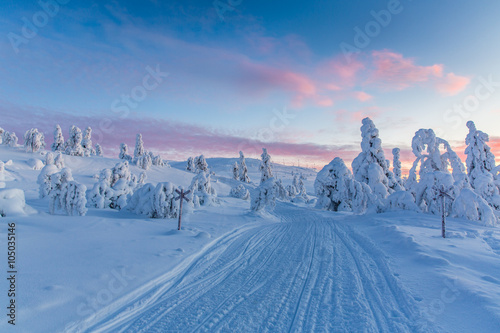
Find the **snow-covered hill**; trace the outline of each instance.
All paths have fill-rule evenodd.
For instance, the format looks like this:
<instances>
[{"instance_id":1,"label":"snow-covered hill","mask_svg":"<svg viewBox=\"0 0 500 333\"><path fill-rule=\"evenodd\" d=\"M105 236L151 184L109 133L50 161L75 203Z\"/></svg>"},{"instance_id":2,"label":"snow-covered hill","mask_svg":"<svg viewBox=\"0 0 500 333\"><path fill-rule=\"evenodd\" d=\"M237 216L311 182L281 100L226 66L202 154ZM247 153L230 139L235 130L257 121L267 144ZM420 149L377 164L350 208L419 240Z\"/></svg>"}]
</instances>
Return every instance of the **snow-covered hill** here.
<instances>
[{"instance_id":1,"label":"snow-covered hill","mask_svg":"<svg viewBox=\"0 0 500 333\"><path fill-rule=\"evenodd\" d=\"M16 325L13 332L114 331L117 327L134 331L172 328L182 331L212 331L247 328L251 331L401 331L500 332L500 231L461 219L448 219L448 239L440 238L440 219L436 216L411 212L359 215L319 211L308 205L296 206L290 203L279 203L273 215L260 215L249 212L250 202L227 196L237 181L231 179L231 167L237 159L207 158L221 205L198 208L183 217L183 230L177 231L176 219L151 219L122 210L90 208L85 217L48 214L48 199L39 199L36 181L40 170L33 170L35 159L44 160L43 155L0 145L0 161L7 162L0 183L5 189L23 189L29 208L25 214L0 218L0 251L5 253L7 248L7 223L16 223L17 268ZM101 169L113 167L120 160L98 157L63 157L77 181L91 189ZM185 171L186 162L171 162L171 168L153 166L147 173L147 183L170 182L187 188L195 174ZM292 172L305 174L307 191L311 196L315 174L313 170L274 164L274 174L288 185L292 180ZM257 160L247 159L249 174L255 186L260 178ZM7 304L8 281L3 278L0 287L2 304ZM13 330L5 318L0 323L0 332ZM138 174L143 170L131 165L131 172Z\"/></svg>"}]
</instances>

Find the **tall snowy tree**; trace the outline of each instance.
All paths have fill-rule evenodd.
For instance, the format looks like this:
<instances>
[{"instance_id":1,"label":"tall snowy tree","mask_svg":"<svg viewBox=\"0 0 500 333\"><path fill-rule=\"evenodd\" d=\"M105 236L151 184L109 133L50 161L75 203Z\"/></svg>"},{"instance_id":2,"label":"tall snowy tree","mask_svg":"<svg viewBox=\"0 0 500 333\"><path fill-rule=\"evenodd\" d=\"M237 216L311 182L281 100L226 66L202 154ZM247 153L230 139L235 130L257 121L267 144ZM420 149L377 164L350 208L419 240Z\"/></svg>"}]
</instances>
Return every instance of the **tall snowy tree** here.
<instances>
[{"instance_id":1,"label":"tall snowy tree","mask_svg":"<svg viewBox=\"0 0 500 333\"><path fill-rule=\"evenodd\" d=\"M187 163L186 170L190 172L195 172L196 170L196 168L193 157L189 157L187 161Z\"/></svg>"},{"instance_id":2,"label":"tall snowy tree","mask_svg":"<svg viewBox=\"0 0 500 333\"><path fill-rule=\"evenodd\" d=\"M95 146L95 150L96 156L102 157L103 155L103 151L101 145L97 143Z\"/></svg>"},{"instance_id":3,"label":"tall snowy tree","mask_svg":"<svg viewBox=\"0 0 500 333\"><path fill-rule=\"evenodd\" d=\"M126 161L131 161L132 159L131 155L129 155L128 150L128 145L124 143L121 143L120 148L119 159L128 160Z\"/></svg>"},{"instance_id":4,"label":"tall snowy tree","mask_svg":"<svg viewBox=\"0 0 500 333\"><path fill-rule=\"evenodd\" d=\"M261 163L259 169L261 172L261 183L262 183L269 179L273 177L272 168L272 161L271 157L268 153L266 148L263 148L263 152L261 155Z\"/></svg>"},{"instance_id":5,"label":"tall snowy tree","mask_svg":"<svg viewBox=\"0 0 500 333\"><path fill-rule=\"evenodd\" d=\"M240 156L239 173L240 171L239 179L241 182L250 183L250 179L248 175L248 169L246 165L245 158L245 157L242 151L239 152Z\"/></svg>"},{"instance_id":6,"label":"tall snowy tree","mask_svg":"<svg viewBox=\"0 0 500 333\"><path fill-rule=\"evenodd\" d=\"M198 172L208 172L208 165L205 159L204 155L199 155L201 156L196 157L194 161L197 173Z\"/></svg>"},{"instance_id":7,"label":"tall snowy tree","mask_svg":"<svg viewBox=\"0 0 500 333\"><path fill-rule=\"evenodd\" d=\"M67 155L78 156L84 156L84 152L83 148L81 144L83 137L81 130L77 127L73 125L70 129L69 136L69 137L65 144L66 148L66 151L65 149Z\"/></svg>"},{"instance_id":8,"label":"tall snowy tree","mask_svg":"<svg viewBox=\"0 0 500 333\"><path fill-rule=\"evenodd\" d=\"M371 119L367 117L363 119L361 128L362 138L361 146L362 152L353 160L352 165L354 177L357 181L368 184L374 193L379 199L383 199L396 190L401 189L388 167L379 136L379 132Z\"/></svg>"},{"instance_id":9,"label":"tall snowy tree","mask_svg":"<svg viewBox=\"0 0 500 333\"><path fill-rule=\"evenodd\" d=\"M261 182L259 186L252 192L251 210L256 211L269 210L273 210L275 206L277 191L276 183L272 173L272 161L271 156L267 153L267 149L263 147L263 153L261 156L262 160L260 165L261 177Z\"/></svg>"},{"instance_id":10,"label":"tall snowy tree","mask_svg":"<svg viewBox=\"0 0 500 333\"><path fill-rule=\"evenodd\" d=\"M60 125L56 125L56 127L54 131L54 141L51 146L51 150L55 152L60 151L64 151L64 139Z\"/></svg>"},{"instance_id":11,"label":"tall snowy tree","mask_svg":"<svg viewBox=\"0 0 500 333\"><path fill-rule=\"evenodd\" d=\"M393 173L396 181L398 182L402 189L404 189L404 183L402 177L402 173L401 169L402 165L400 159L400 148L395 148L392 150L393 158Z\"/></svg>"},{"instance_id":12,"label":"tall snowy tree","mask_svg":"<svg viewBox=\"0 0 500 333\"><path fill-rule=\"evenodd\" d=\"M142 137L142 134L137 134L136 139L136 143L134 153L134 158L137 158L144 155L145 153L144 145Z\"/></svg>"},{"instance_id":13,"label":"tall snowy tree","mask_svg":"<svg viewBox=\"0 0 500 333\"><path fill-rule=\"evenodd\" d=\"M39 132L37 128L33 128L25 132L24 137L24 145L26 149L27 152L36 152L45 147L45 144L44 137L43 133Z\"/></svg>"},{"instance_id":14,"label":"tall snowy tree","mask_svg":"<svg viewBox=\"0 0 500 333\"><path fill-rule=\"evenodd\" d=\"M92 130L90 126L86 128L86 130L83 138L81 144L84 151L85 156L88 156L95 155L95 151L93 147L91 138Z\"/></svg>"},{"instance_id":15,"label":"tall snowy tree","mask_svg":"<svg viewBox=\"0 0 500 333\"><path fill-rule=\"evenodd\" d=\"M233 175L233 179L238 180L239 178L239 167L237 162L235 162L232 168Z\"/></svg>"}]
</instances>

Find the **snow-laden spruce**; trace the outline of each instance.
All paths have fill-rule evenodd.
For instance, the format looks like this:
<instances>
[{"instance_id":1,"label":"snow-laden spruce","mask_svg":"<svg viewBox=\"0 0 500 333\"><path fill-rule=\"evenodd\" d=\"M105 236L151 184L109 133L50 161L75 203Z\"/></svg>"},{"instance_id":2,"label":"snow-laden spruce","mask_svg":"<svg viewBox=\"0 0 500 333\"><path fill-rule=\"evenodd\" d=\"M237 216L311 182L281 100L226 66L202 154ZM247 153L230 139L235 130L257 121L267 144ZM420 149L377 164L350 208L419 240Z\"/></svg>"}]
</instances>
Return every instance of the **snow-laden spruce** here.
<instances>
[{"instance_id":1,"label":"snow-laden spruce","mask_svg":"<svg viewBox=\"0 0 500 333\"><path fill-rule=\"evenodd\" d=\"M65 146L63 134L60 125L56 125L56 127L54 131L54 141L51 146L51 150L54 152L62 152L65 150Z\"/></svg>"},{"instance_id":2,"label":"snow-laden spruce","mask_svg":"<svg viewBox=\"0 0 500 333\"><path fill-rule=\"evenodd\" d=\"M70 129L69 133L69 137L67 141L65 143L65 152L67 155L76 156L84 156L85 152L83 148L81 142L82 144L83 136L81 130L77 127L73 125Z\"/></svg>"},{"instance_id":3,"label":"snow-laden spruce","mask_svg":"<svg viewBox=\"0 0 500 333\"><path fill-rule=\"evenodd\" d=\"M18 143L18 138L15 133L15 132L10 133L9 131L5 131L2 135L2 144L12 147L17 147Z\"/></svg>"},{"instance_id":4,"label":"snow-laden spruce","mask_svg":"<svg viewBox=\"0 0 500 333\"><path fill-rule=\"evenodd\" d=\"M219 200L217 197L217 193L215 189L211 183L211 176L208 172L200 171L197 175L193 177L191 184L189 187L190 192L187 197L191 200L192 205L196 208L200 206L210 206L219 204Z\"/></svg>"},{"instance_id":5,"label":"snow-laden spruce","mask_svg":"<svg viewBox=\"0 0 500 333\"><path fill-rule=\"evenodd\" d=\"M159 183L155 186L149 183L136 190L134 194L128 199L127 209L137 214L144 215L153 218L174 218L178 217L178 202L174 200L177 195L175 192L176 186L169 182L165 182L163 183Z\"/></svg>"},{"instance_id":6,"label":"snow-laden spruce","mask_svg":"<svg viewBox=\"0 0 500 333\"><path fill-rule=\"evenodd\" d=\"M250 197L250 193L248 189L246 189L244 185L240 184L237 186L232 188L229 194L232 197L238 198L244 200L248 200Z\"/></svg>"},{"instance_id":7,"label":"snow-laden spruce","mask_svg":"<svg viewBox=\"0 0 500 333\"><path fill-rule=\"evenodd\" d=\"M358 213L364 213L371 202L372 191L368 184L358 181L354 179L351 172L340 157L336 157L318 173L314 185L317 197L317 207L323 209L334 211L350 211Z\"/></svg>"},{"instance_id":8,"label":"snow-laden spruce","mask_svg":"<svg viewBox=\"0 0 500 333\"><path fill-rule=\"evenodd\" d=\"M232 167L232 171L233 177L234 180L238 180L239 178L239 167L237 162L235 162Z\"/></svg>"},{"instance_id":9,"label":"snow-laden spruce","mask_svg":"<svg viewBox=\"0 0 500 333\"><path fill-rule=\"evenodd\" d=\"M362 132L361 152L352 162L353 173L356 181L368 184L371 189L373 194L379 199L384 199L391 193L397 190L401 190L401 187L390 170L382 148L378 130L371 119L367 117L362 120L361 134Z\"/></svg>"},{"instance_id":10,"label":"snow-laden spruce","mask_svg":"<svg viewBox=\"0 0 500 333\"><path fill-rule=\"evenodd\" d=\"M208 172L208 165L203 154L199 156L195 157L194 161L195 167L196 172Z\"/></svg>"},{"instance_id":11,"label":"snow-laden spruce","mask_svg":"<svg viewBox=\"0 0 500 333\"><path fill-rule=\"evenodd\" d=\"M78 215L83 216L87 213L86 202L86 197L85 195L86 189L85 185L79 183L73 180L72 174L70 168L65 168L51 176L51 190L49 196L50 200L49 209L50 214L55 214L59 211L65 212L68 215Z\"/></svg>"},{"instance_id":12,"label":"snow-laden spruce","mask_svg":"<svg viewBox=\"0 0 500 333\"><path fill-rule=\"evenodd\" d=\"M96 143L95 148L95 152L96 156L101 157L103 156L103 151L101 145L98 143Z\"/></svg>"},{"instance_id":13,"label":"snow-laden spruce","mask_svg":"<svg viewBox=\"0 0 500 333\"><path fill-rule=\"evenodd\" d=\"M132 157L128 152L128 145L124 143L121 143L120 148L119 159L122 159L128 161L132 161Z\"/></svg>"},{"instance_id":14,"label":"snow-laden spruce","mask_svg":"<svg viewBox=\"0 0 500 333\"><path fill-rule=\"evenodd\" d=\"M474 122L468 120L467 125L469 132L466 138L465 142L467 146L465 150L466 158L467 171L471 185L475 192L488 202L496 211L500 211L500 197L499 188L500 182L495 181L496 172L495 157L487 143L489 140L489 135L476 129Z\"/></svg>"},{"instance_id":15,"label":"snow-laden spruce","mask_svg":"<svg viewBox=\"0 0 500 333\"><path fill-rule=\"evenodd\" d=\"M52 189L52 183L51 179L52 175L58 172L65 167L62 159L62 155L60 153L57 157L58 159L57 164L52 152L48 152L46 155L45 164L37 178L37 183L39 186L39 197L43 198L49 195Z\"/></svg>"},{"instance_id":16,"label":"snow-laden spruce","mask_svg":"<svg viewBox=\"0 0 500 333\"><path fill-rule=\"evenodd\" d=\"M92 130L90 126L86 128L86 130L83 138L81 144L84 151L84 155L87 156L91 156L96 155L96 152L92 145L92 138L91 140Z\"/></svg>"},{"instance_id":17,"label":"snow-laden spruce","mask_svg":"<svg viewBox=\"0 0 500 333\"><path fill-rule=\"evenodd\" d=\"M134 158L136 159L139 157L144 155L145 154L144 143L142 138L142 134L137 134L136 137L136 143L134 151Z\"/></svg>"},{"instance_id":18,"label":"snow-laden spruce","mask_svg":"<svg viewBox=\"0 0 500 333\"><path fill-rule=\"evenodd\" d=\"M37 152L45 147L44 133L39 132L37 128L33 128L25 132L24 137L24 145L26 149L27 152Z\"/></svg>"},{"instance_id":19,"label":"snow-laden spruce","mask_svg":"<svg viewBox=\"0 0 500 333\"><path fill-rule=\"evenodd\" d=\"M404 182L402 178L402 173L401 169L402 165L400 159L400 148L395 148L392 150L393 158L393 173L396 181L397 181L401 188L400 190L404 190Z\"/></svg>"},{"instance_id":20,"label":"snow-laden spruce","mask_svg":"<svg viewBox=\"0 0 500 333\"><path fill-rule=\"evenodd\" d=\"M196 168L193 157L189 157L187 161L187 163L186 170L190 172L195 172L196 170Z\"/></svg>"},{"instance_id":21,"label":"snow-laden spruce","mask_svg":"<svg viewBox=\"0 0 500 333\"><path fill-rule=\"evenodd\" d=\"M251 192L251 198L252 196L251 205L251 211L257 211L268 210L270 211L274 209L276 204L276 195L277 193L276 182L273 176L272 169L272 158L268 153L266 148L263 148L263 152L261 155L261 163L259 168L261 172L261 182L259 186Z\"/></svg>"},{"instance_id":22,"label":"snow-laden spruce","mask_svg":"<svg viewBox=\"0 0 500 333\"><path fill-rule=\"evenodd\" d=\"M239 175L239 179L241 182L250 183L250 179L248 175L248 169L246 165L245 158L245 157L242 151L240 151L239 154L240 154L239 169L240 174Z\"/></svg>"},{"instance_id":23,"label":"snow-laden spruce","mask_svg":"<svg viewBox=\"0 0 500 333\"><path fill-rule=\"evenodd\" d=\"M115 165L112 169L103 169L100 174L98 182L92 188L87 195L89 207L121 209L127 205L127 196L131 195L137 187L143 184L146 177L144 172L138 177L132 174L129 169L128 160Z\"/></svg>"}]
</instances>

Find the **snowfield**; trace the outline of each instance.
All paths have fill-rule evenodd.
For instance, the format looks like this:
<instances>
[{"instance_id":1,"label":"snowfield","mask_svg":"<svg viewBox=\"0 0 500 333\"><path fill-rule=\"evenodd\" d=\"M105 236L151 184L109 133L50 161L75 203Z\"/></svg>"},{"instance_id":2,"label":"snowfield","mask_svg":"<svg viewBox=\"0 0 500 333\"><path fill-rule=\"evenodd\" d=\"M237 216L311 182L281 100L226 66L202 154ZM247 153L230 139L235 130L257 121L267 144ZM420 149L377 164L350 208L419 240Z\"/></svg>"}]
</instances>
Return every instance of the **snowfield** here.
<instances>
[{"instance_id":1,"label":"snowfield","mask_svg":"<svg viewBox=\"0 0 500 333\"><path fill-rule=\"evenodd\" d=\"M441 221L437 216L406 211L364 215L316 210L313 204L297 204L278 202L273 214L258 214L250 212L250 202L228 196L231 188L240 183L232 178L231 166L239 159L206 159L210 168L216 175L212 177L212 185L218 193L219 205L201 207L183 216L183 229L177 232L177 219L152 219L123 210L89 208L86 216L49 215L48 198L39 199L37 180L40 165L36 160L45 160L41 153L26 153L21 149L0 146L0 160L6 164L0 180L8 195L0 196L0 208L7 197L17 202L12 214L0 218L0 252L7 253L7 223L16 222L17 261L16 326L8 325L6 315L8 281L4 278L0 284L1 301L4 311L0 332L360 332L500 332L500 229L462 219L447 218L447 239L441 238ZM74 179L91 190L101 169L111 168L121 160L98 157L64 156L65 165L72 169ZM171 168L154 166L147 172L147 183L169 182L187 187L195 174L185 171L186 162L170 162ZM313 198L316 173L308 169L274 165L273 174L286 185L292 182L292 172L304 172L307 192ZM259 183L258 161L246 158L251 183L244 185L253 190ZM20 190L24 192L26 206L19 211ZM143 170L131 165L131 173L138 174ZM7 258L2 263L5 277Z\"/></svg>"}]
</instances>

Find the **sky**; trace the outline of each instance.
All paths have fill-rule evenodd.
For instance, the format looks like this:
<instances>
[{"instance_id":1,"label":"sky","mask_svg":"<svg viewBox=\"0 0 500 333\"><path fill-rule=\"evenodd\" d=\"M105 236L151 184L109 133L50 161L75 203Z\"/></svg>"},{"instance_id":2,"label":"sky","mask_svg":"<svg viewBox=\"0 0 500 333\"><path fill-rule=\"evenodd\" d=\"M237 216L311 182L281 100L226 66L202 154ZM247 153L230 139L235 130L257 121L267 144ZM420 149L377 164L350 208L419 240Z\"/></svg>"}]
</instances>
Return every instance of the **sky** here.
<instances>
[{"instance_id":1,"label":"sky","mask_svg":"<svg viewBox=\"0 0 500 333\"><path fill-rule=\"evenodd\" d=\"M411 140L418 128L431 128L463 155L467 120L473 120L479 129L489 134L492 150L500 157L500 49L499 21L500 1L441 0L361 1L357 0L273 1L248 0L118 1L43 0L39 1L3 0L0 6L0 126L19 135L33 126L44 132L48 144L52 143L55 124L61 124L66 138L70 125L93 128L93 143L101 143L107 156L116 156L121 141L133 147L137 133L142 133L146 148L175 161L203 153L207 157L236 157L241 149L247 157L258 157L265 146L276 162L321 168L338 155L348 163L359 153L361 119L369 116L378 128L387 159L393 147L400 147L406 167L412 161Z\"/></svg>"}]
</instances>

